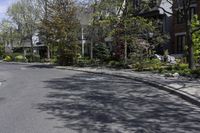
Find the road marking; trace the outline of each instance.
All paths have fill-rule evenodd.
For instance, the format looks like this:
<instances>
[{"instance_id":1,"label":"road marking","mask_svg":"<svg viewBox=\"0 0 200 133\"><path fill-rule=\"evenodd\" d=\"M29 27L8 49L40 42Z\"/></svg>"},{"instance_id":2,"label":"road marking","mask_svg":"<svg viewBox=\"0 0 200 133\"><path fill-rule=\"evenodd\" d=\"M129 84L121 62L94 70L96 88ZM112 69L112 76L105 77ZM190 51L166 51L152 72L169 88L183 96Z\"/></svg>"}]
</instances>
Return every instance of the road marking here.
<instances>
[{"instance_id":1,"label":"road marking","mask_svg":"<svg viewBox=\"0 0 200 133\"><path fill-rule=\"evenodd\" d=\"M2 82L0 82L0 86L2 86Z\"/></svg>"}]
</instances>

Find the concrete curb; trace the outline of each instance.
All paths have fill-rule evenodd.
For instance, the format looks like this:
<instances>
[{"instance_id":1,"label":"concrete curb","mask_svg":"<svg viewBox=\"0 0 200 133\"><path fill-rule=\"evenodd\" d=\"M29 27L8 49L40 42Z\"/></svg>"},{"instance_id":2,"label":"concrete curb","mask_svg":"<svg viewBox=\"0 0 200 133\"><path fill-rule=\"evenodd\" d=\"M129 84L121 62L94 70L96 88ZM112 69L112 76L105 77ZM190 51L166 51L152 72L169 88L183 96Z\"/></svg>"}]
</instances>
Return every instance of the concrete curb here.
<instances>
[{"instance_id":1,"label":"concrete curb","mask_svg":"<svg viewBox=\"0 0 200 133\"><path fill-rule=\"evenodd\" d=\"M4 61L0 62L0 63L9 64L23 65L54 65L50 63L36 63L38 62L32 63L30 63L26 62L28 63L20 62L5 62Z\"/></svg>"},{"instance_id":2,"label":"concrete curb","mask_svg":"<svg viewBox=\"0 0 200 133\"><path fill-rule=\"evenodd\" d=\"M183 91L177 90L177 89L170 86L165 85L167 84L162 84L158 82L154 81L150 81L143 78L140 78L132 76L131 77L127 75L128 76L118 74L114 74L108 73L101 71L102 72L95 71L97 72L90 70L92 71L87 70L83 70L74 68L54 67L58 69L70 70L83 72L90 73L101 74L114 76L123 78L130 79L140 82L142 82L149 85L160 89L168 92L171 94L175 95L187 101L188 102L197 106L200 107L200 99L198 99L198 98L191 95Z\"/></svg>"}]
</instances>

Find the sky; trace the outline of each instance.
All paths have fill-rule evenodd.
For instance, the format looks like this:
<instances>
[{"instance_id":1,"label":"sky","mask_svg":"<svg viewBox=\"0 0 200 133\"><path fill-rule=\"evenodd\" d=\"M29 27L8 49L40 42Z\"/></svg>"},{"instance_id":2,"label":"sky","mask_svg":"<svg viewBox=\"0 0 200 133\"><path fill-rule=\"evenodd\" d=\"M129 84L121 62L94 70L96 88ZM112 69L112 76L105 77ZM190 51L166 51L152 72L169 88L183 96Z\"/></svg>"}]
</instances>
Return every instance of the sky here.
<instances>
[{"instance_id":1,"label":"sky","mask_svg":"<svg viewBox=\"0 0 200 133\"><path fill-rule=\"evenodd\" d=\"M1 19L6 18L6 12L9 6L13 3L17 1L18 0L0 0L0 20L3 20Z\"/></svg>"}]
</instances>

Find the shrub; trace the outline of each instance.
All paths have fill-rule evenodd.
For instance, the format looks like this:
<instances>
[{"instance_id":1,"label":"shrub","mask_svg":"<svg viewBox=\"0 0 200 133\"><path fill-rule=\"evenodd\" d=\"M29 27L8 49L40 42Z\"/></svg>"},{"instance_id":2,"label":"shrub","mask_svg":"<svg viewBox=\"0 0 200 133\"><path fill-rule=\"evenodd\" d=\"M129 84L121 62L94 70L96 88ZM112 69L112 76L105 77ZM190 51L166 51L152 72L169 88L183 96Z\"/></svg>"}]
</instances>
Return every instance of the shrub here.
<instances>
[{"instance_id":1,"label":"shrub","mask_svg":"<svg viewBox=\"0 0 200 133\"><path fill-rule=\"evenodd\" d=\"M41 60L40 59L40 55L34 55L28 54L30 55L26 55L26 60L27 58L28 62L40 62Z\"/></svg>"},{"instance_id":2,"label":"shrub","mask_svg":"<svg viewBox=\"0 0 200 133\"><path fill-rule=\"evenodd\" d=\"M100 60L101 62L106 61L110 58L110 53L109 48L105 45L107 44L102 43L98 44L94 47L94 54L95 52L94 57Z\"/></svg>"},{"instance_id":3,"label":"shrub","mask_svg":"<svg viewBox=\"0 0 200 133\"><path fill-rule=\"evenodd\" d=\"M199 78L200 74L200 68L193 70L191 70L191 74L194 74L198 76Z\"/></svg>"},{"instance_id":4,"label":"shrub","mask_svg":"<svg viewBox=\"0 0 200 133\"><path fill-rule=\"evenodd\" d=\"M189 69L185 69L177 71L180 75L185 76L190 75L191 74L191 70Z\"/></svg>"},{"instance_id":5,"label":"shrub","mask_svg":"<svg viewBox=\"0 0 200 133\"><path fill-rule=\"evenodd\" d=\"M175 69L180 70L184 70L189 68L188 65L189 64L181 63L179 64L177 64L177 68Z\"/></svg>"},{"instance_id":6,"label":"shrub","mask_svg":"<svg viewBox=\"0 0 200 133\"><path fill-rule=\"evenodd\" d=\"M12 61L12 60L11 56L7 55L4 59L4 61L8 62Z\"/></svg>"},{"instance_id":7,"label":"shrub","mask_svg":"<svg viewBox=\"0 0 200 133\"><path fill-rule=\"evenodd\" d=\"M78 44L74 41L68 43L70 44L66 44L66 42L62 42L62 41L58 43L58 47L56 51L57 52L56 57L57 61L56 63L63 66L68 66L75 65L78 61L78 57L80 56L79 52L80 48Z\"/></svg>"},{"instance_id":8,"label":"shrub","mask_svg":"<svg viewBox=\"0 0 200 133\"><path fill-rule=\"evenodd\" d=\"M139 71L150 70L158 70L162 69L162 64L160 60L156 59L144 59L146 60L136 62L136 63L132 65L133 67L134 68Z\"/></svg>"},{"instance_id":9,"label":"shrub","mask_svg":"<svg viewBox=\"0 0 200 133\"><path fill-rule=\"evenodd\" d=\"M41 61L40 56L41 55L33 55L33 62L40 62Z\"/></svg>"},{"instance_id":10,"label":"shrub","mask_svg":"<svg viewBox=\"0 0 200 133\"><path fill-rule=\"evenodd\" d=\"M26 62L27 61L26 57L23 56L23 55L19 55L15 57L15 61L18 62Z\"/></svg>"},{"instance_id":11,"label":"shrub","mask_svg":"<svg viewBox=\"0 0 200 133\"><path fill-rule=\"evenodd\" d=\"M80 67L86 67L91 65L92 63L92 61L91 60L87 58L86 58L83 57L79 58L76 65Z\"/></svg>"},{"instance_id":12,"label":"shrub","mask_svg":"<svg viewBox=\"0 0 200 133\"><path fill-rule=\"evenodd\" d=\"M108 67L115 68L128 68L127 64L126 64L122 61L115 61L113 60L108 63Z\"/></svg>"}]
</instances>

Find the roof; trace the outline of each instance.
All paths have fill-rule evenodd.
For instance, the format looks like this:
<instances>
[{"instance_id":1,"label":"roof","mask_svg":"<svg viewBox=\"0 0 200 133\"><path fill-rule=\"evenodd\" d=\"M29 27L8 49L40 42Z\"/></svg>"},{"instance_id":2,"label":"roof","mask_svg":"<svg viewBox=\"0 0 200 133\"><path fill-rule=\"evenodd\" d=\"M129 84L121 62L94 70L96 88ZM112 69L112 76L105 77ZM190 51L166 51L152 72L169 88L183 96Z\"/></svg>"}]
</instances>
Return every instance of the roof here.
<instances>
[{"instance_id":1,"label":"roof","mask_svg":"<svg viewBox=\"0 0 200 133\"><path fill-rule=\"evenodd\" d=\"M138 14L143 15L150 15L148 14L157 15L168 15L169 17L169 14L167 14L160 8L158 7L161 7L167 11L170 12L172 12L171 6L173 6L168 2L166 1L168 0L158 0L156 5L149 9L149 10L144 9Z\"/></svg>"},{"instance_id":2,"label":"roof","mask_svg":"<svg viewBox=\"0 0 200 133\"><path fill-rule=\"evenodd\" d=\"M139 12L141 13L139 14L143 14L153 12L159 11L159 9L158 8L161 3L162 0L158 0L160 1L157 1L157 4L149 9L150 10L144 9Z\"/></svg>"}]
</instances>

